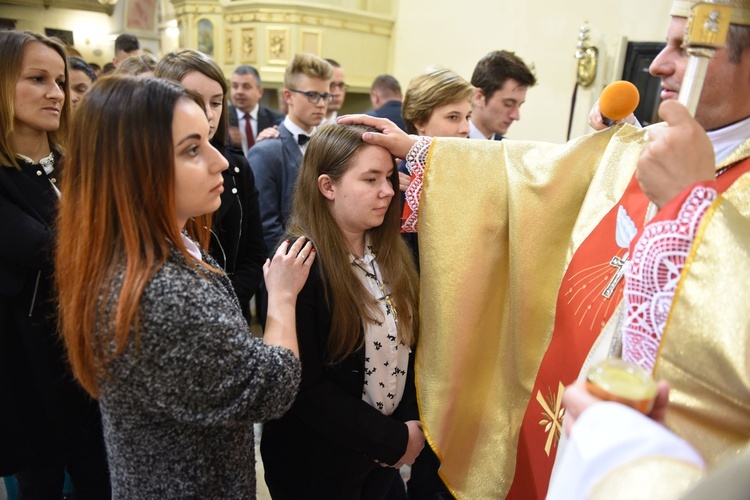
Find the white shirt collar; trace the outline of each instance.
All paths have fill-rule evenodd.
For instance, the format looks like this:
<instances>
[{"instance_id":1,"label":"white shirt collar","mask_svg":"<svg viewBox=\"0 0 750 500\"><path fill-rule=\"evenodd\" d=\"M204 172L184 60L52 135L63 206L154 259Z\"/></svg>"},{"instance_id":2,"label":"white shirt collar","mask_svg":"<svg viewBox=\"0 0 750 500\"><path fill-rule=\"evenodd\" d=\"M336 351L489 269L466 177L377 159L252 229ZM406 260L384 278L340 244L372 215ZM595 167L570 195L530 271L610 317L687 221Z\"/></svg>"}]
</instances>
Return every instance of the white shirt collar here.
<instances>
[{"instance_id":1,"label":"white shirt collar","mask_svg":"<svg viewBox=\"0 0 750 500\"><path fill-rule=\"evenodd\" d=\"M259 103L256 104L256 105L249 113L253 120L257 121L258 117L259 107ZM238 116L238 120L240 120L244 119L245 113L237 108L235 108L236 111Z\"/></svg>"},{"instance_id":2,"label":"white shirt collar","mask_svg":"<svg viewBox=\"0 0 750 500\"><path fill-rule=\"evenodd\" d=\"M468 138L471 139L476 139L491 140L495 138L495 133L492 134L488 137L483 134L475 125L471 119L469 120L470 126L470 132Z\"/></svg>"},{"instance_id":3,"label":"white shirt collar","mask_svg":"<svg viewBox=\"0 0 750 500\"><path fill-rule=\"evenodd\" d=\"M301 135L311 136L315 131L317 127L313 129L310 133L307 132L302 129L291 120L289 116L285 117L283 124L293 136L296 143L298 143L298 136ZM307 142L304 146L299 146L303 154L307 147Z\"/></svg>"},{"instance_id":4,"label":"white shirt collar","mask_svg":"<svg viewBox=\"0 0 750 500\"><path fill-rule=\"evenodd\" d=\"M717 164L721 163L725 159L742 143L750 137L750 117L747 118L723 128L707 132L707 134L713 145Z\"/></svg>"},{"instance_id":5,"label":"white shirt collar","mask_svg":"<svg viewBox=\"0 0 750 500\"><path fill-rule=\"evenodd\" d=\"M192 241L189 237L182 233L180 233L183 243L188 253L198 261L203 261L201 253L199 248L196 243Z\"/></svg>"},{"instance_id":6,"label":"white shirt collar","mask_svg":"<svg viewBox=\"0 0 750 500\"><path fill-rule=\"evenodd\" d=\"M53 172L54 168L54 153L52 152L46 157L41 159L38 163L44 170L47 175L49 175ZM19 157L27 163L32 165L37 164L31 158L21 154L17 152L17 156Z\"/></svg>"}]
</instances>

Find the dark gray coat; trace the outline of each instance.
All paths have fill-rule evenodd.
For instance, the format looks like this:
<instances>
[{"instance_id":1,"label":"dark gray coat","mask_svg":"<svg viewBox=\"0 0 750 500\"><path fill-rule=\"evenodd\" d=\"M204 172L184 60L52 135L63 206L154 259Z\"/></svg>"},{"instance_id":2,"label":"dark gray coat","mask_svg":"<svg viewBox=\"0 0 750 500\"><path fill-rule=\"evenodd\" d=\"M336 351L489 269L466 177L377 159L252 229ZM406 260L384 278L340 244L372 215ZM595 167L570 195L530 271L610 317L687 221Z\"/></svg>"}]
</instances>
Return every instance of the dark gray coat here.
<instances>
[{"instance_id":1,"label":"dark gray coat","mask_svg":"<svg viewBox=\"0 0 750 500\"><path fill-rule=\"evenodd\" d=\"M287 349L269 346L252 336L242 315L230 282L225 275L208 274L207 280L175 250L149 282L140 301L139 342L136 346L131 337L124 352L109 365L110 376L100 380L100 405L112 478L113 498L146 500L151 499L222 498L241 499L256 498L253 422L280 417L293 403L301 376L299 360Z\"/></svg>"}]
</instances>

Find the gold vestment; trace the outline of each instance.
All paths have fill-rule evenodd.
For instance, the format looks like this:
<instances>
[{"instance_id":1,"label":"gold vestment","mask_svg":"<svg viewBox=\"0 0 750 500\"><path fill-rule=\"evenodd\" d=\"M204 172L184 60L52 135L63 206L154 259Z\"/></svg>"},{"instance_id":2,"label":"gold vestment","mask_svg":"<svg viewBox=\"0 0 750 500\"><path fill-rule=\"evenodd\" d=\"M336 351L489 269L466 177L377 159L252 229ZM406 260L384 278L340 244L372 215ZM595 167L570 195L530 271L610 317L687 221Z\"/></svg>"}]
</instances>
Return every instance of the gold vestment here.
<instances>
[{"instance_id":1,"label":"gold vestment","mask_svg":"<svg viewBox=\"0 0 750 500\"><path fill-rule=\"evenodd\" d=\"M514 473L519 430L542 358L550 341L560 283L573 253L620 197L631 178L644 142L644 130L622 125L560 145L511 141L468 141L464 139L435 139L426 162L419 218L420 259L422 282L421 317L422 331L416 359L417 387L425 433L442 462L440 473L455 496L470 499L503 498L510 487ZM719 306L716 297L704 307ZM664 360L656 370L666 370Z\"/></svg>"}]
</instances>

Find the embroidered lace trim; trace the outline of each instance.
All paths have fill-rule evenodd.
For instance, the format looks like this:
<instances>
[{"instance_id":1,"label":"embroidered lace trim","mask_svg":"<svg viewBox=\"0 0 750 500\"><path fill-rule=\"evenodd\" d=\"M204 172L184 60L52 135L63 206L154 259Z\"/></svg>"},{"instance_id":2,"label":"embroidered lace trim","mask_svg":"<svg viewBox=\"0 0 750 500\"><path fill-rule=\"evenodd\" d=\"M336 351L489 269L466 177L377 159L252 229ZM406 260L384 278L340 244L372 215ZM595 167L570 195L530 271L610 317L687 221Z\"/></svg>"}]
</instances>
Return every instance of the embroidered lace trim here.
<instances>
[{"instance_id":1,"label":"embroidered lace trim","mask_svg":"<svg viewBox=\"0 0 750 500\"><path fill-rule=\"evenodd\" d=\"M676 220L660 221L647 225L640 239L636 242L630 264L626 272L626 282L624 290L625 308L625 318L623 326L623 359L638 364L649 371L653 370L657 354L677 285L694 240L697 229L706 212L717 196L717 192L713 188L697 187L691 191L680 210Z\"/></svg>"},{"instance_id":2,"label":"embroidered lace trim","mask_svg":"<svg viewBox=\"0 0 750 500\"><path fill-rule=\"evenodd\" d=\"M411 182L405 193L405 201L411 210L411 212L403 223L402 228L405 232L409 232L413 233L417 232L419 207L419 201L421 194L423 181L424 167L426 163L429 150L432 143L432 138L424 136L418 138L417 141L410 150L405 159L407 169L411 175Z\"/></svg>"}]
</instances>

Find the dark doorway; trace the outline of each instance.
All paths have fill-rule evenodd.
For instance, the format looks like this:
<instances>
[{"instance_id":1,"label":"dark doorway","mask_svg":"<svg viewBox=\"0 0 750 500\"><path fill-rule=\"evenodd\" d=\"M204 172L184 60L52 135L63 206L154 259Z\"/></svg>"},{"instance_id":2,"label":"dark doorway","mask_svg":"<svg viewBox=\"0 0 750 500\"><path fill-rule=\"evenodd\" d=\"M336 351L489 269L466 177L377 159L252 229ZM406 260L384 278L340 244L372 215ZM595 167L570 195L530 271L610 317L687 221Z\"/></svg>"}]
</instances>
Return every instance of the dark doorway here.
<instances>
[{"instance_id":1,"label":"dark doorway","mask_svg":"<svg viewBox=\"0 0 750 500\"><path fill-rule=\"evenodd\" d=\"M660 120L657 113L660 100L660 79L650 75L648 68L660 51L664 48L665 44L660 42L628 42L622 78L633 83L637 87L640 94L640 102L635 111L635 116L644 127Z\"/></svg>"}]
</instances>

